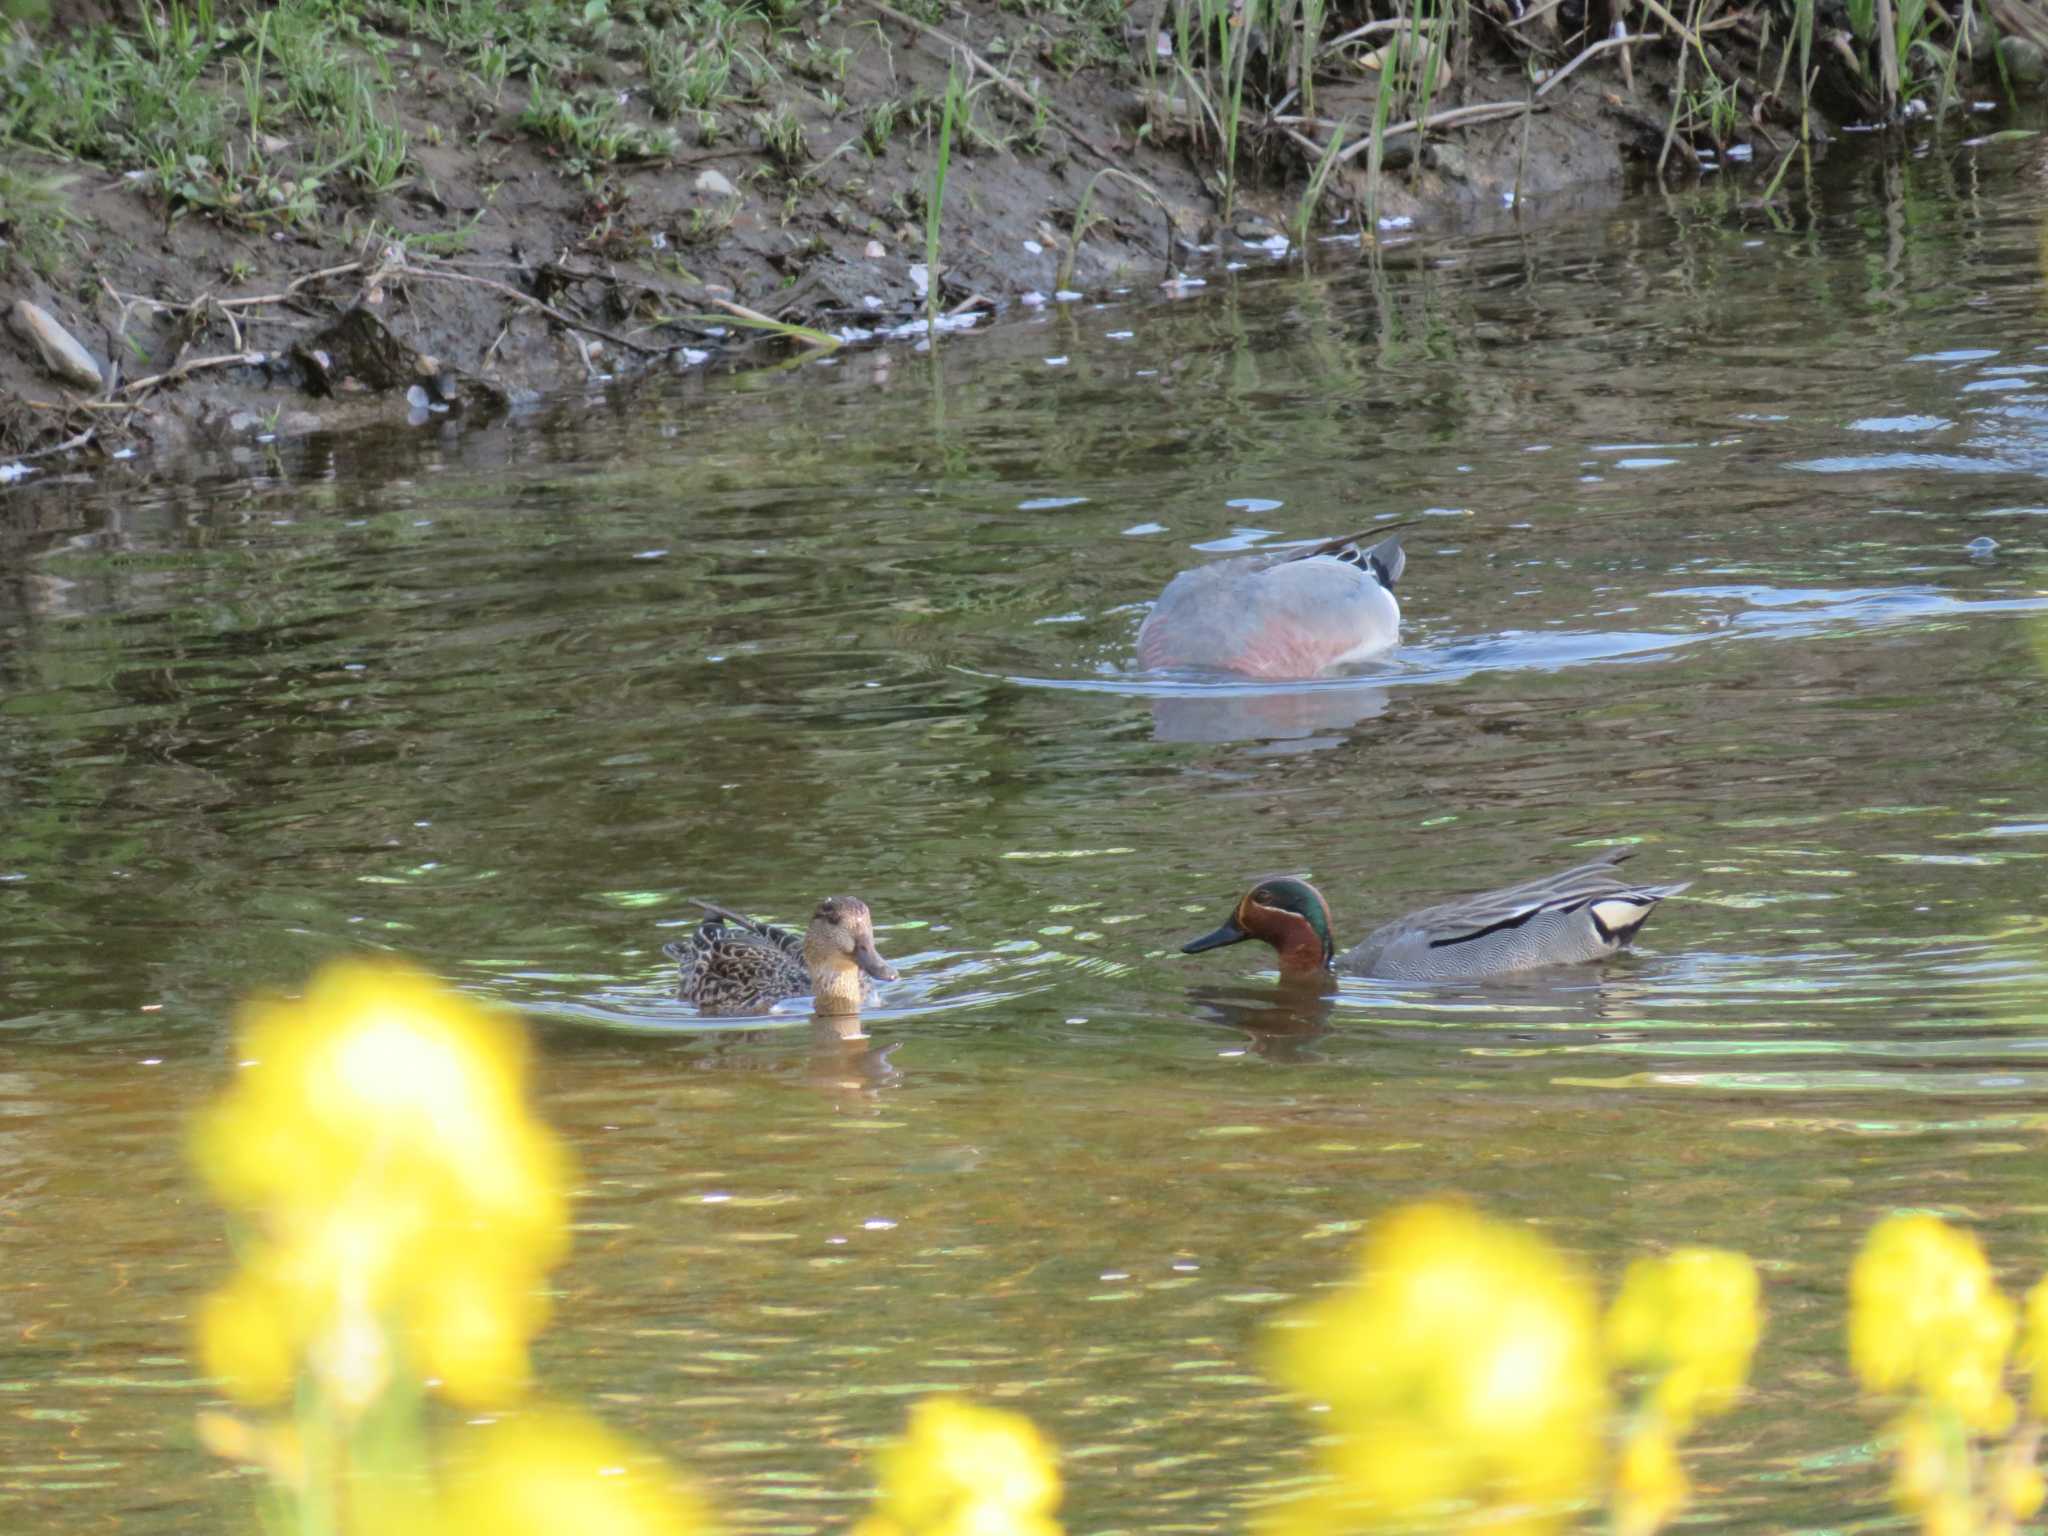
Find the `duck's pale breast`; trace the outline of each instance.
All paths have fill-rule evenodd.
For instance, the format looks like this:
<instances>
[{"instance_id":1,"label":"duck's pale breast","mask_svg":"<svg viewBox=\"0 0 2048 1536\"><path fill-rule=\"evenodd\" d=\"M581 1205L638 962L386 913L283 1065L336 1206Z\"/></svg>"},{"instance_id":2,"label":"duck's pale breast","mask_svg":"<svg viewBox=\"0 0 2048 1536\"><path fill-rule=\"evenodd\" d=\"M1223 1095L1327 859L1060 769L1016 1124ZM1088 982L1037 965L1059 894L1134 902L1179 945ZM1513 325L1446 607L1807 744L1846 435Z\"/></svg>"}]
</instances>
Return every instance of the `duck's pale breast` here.
<instances>
[{"instance_id":1,"label":"duck's pale breast","mask_svg":"<svg viewBox=\"0 0 2048 1536\"><path fill-rule=\"evenodd\" d=\"M1401 615L1397 599L1368 572L1334 558L1317 557L1261 567L1257 560L1228 561L1182 573L1170 583L1139 631L1138 654L1141 667L1218 669L1267 678L1306 678L1340 662L1363 659L1395 644Z\"/></svg>"}]
</instances>

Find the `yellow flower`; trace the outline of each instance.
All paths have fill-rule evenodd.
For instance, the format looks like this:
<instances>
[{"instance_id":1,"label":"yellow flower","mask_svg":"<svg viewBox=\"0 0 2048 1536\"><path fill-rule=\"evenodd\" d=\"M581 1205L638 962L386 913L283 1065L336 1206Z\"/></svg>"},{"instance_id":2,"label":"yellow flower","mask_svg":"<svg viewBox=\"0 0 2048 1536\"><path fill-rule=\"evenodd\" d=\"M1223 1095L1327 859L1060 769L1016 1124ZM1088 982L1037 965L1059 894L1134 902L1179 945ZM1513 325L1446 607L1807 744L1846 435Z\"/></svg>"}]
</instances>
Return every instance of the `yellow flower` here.
<instances>
[{"instance_id":1,"label":"yellow flower","mask_svg":"<svg viewBox=\"0 0 2048 1536\"><path fill-rule=\"evenodd\" d=\"M1980 1536L1980 1526L1970 1501L1965 1497L1954 1495L1943 1495L1920 1511L1922 1536Z\"/></svg>"},{"instance_id":2,"label":"yellow flower","mask_svg":"<svg viewBox=\"0 0 2048 1536\"><path fill-rule=\"evenodd\" d=\"M1290 1532L1412 1522L1455 1502L1471 1501L1496 1514L1513 1509L1522 1529L1547 1530L1590 1490L1599 1462L1607 1398L1591 1286L1552 1247L1525 1229L1489 1221L1461 1207L1423 1204L1398 1211L1378 1222L1362 1247L1358 1274L1340 1294L1295 1311L1275 1338L1276 1371L1295 1391L1328 1404L1336 1442L1326 1453L1326 1469L1339 1487L1282 1510L1272 1529Z\"/></svg>"},{"instance_id":3,"label":"yellow flower","mask_svg":"<svg viewBox=\"0 0 2048 1536\"><path fill-rule=\"evenodd\" d=\"M1728 1409L1745 1381L1759 1334L1758 1277L1753 1263L1743 1254L1703 1248L1686 1248L1661 1258L1635 1260L1629 1267L1606 1321L1607 1347L1615 1365L1657 1374L1649 1402L1676 1435L1686 1432L1698 1414L1714 1415Z\"/></svg>"},{"instance_id":4,"label":"yellow flower","mask_svg":"<svg viewBox=\"0 0 2048 1536\"><path fill-rule=\"evenodd\" d=\"M201 1367L237 1399L251 1404L283 1401L295 1380L297 1345L287 1303L259 1273L246 1269L221 1289L201 1300L196 1325Z\"/></svg>"},{"instance_id":5,"label":"yellow flower","mask_svg":"<svg viewBox=\"0 0 2048 1536\"><path fill-rule=\"evenodd\" d=\"M310 1369L340 1408L358 1412L388 1384L401 1349L411 1370L439 1379L448 1395L473 1404L501 1403L525 1390L527 1341L546 1316L539 1279L566 1249L569 1168L561 1146L525 1107L526 1047L518 1028L412 971L352 961L319 972L302 1001L252 1006L240 1020L239 1077L197 1124L194 1159L221 1201L254 1222L243 1273L202 1307L199 1327L202 1358L233 1395L249 1404L281 1401L299 1368Z\"/></svg>"},{"instance_id":6,"label":"yellow flower","mask_svg":"<svg viewBox=\"0 0 2048 1536\"><path fill-rule=\"evenodd\" d=\"M1951 1464L1949 1443L1938 1426L1923 1412L1910 1411L1900 1416L1893 1426L1894 1473L1893 1496L1903 1509L1914 1510L1930 1507L1951 1483L1955 1469Z\"/></svg>"},{"instance_id":7,"label":"yellow flower","mask_svg":"<svg viewBox=\"0 0 2048 1536\"><path fill-rule=\"evenodd\" d=\"M1053 1517L1062 1492L1051 1447L1030 1420L1020 1415L944 1397L922 1400L912 1408L907 1436L881 1453L881 1490L875 1511L854 1528L853 1536L1060 1536L1061 1527Z\"/></svg>"},{"instance_id":8,"label":"yellow flower","mask_svg":"<svg viewBox=\"0 0 2048 1536\"><path fill-rule=\"evenodd\" d=\"M2038 1513L2048 1495L2048 1485L2039 1469L2029 1461L2003 1456L1991 1471L1988 1490L1994 1507L2012 1520L2023 1521Z\"/></svg>"},{"instance_id":9,"label":"yellow flower","mask_svg":"<svg viewBox=\"0 0 2048 1536\"><path fill-rule=\"evenodd\" d=\"M1957 1415L1971 1430L2001 1434L2012 1424L2015 1406L2003 1387L2005 1365L2015 1332L2014 1306L1997 1288L1976 1238L1925 1214L1888 1217L1870 1232L1851 1270L1849 1338L1851 1363L1866 1388L1878 1392L1914 1392Z\"/></svg>"},{"instance_id":10,"label":"yellow flower","mask_svg":"<svg viewBox=\"0 0 2048 1536\"><path fill-rule=\"evenodd\" d=\"M2033 1385L2031 1400L2033 1418L2048 1418L2048 1277L2044 1277L2026 1292L2024 1321L2017 1354L2017 1362L2031 1373Z\"/></svg>"},{"instance_id":11,"label":"yellow flower","mask_svg":"<svg viewBox=\"0 0 2048 1536\"><path fill-rule=\"evenodd\" d=\"M495 1424L465 1427L446 1463L441 1531L449 1536L658 1536L688 1536L713 1529L706 1508L660 1461L580 1412L544 1408Z\"/></svg>"},{"instance_id":12,"label":"yellow flower","mask_svg":"<svg viewBox=\"0 0 2048 1536\"><path fill-rule=\"evenodd\" d=\"M1649 1536L1671 1521L1687 1503L1690 1487L1679 1460L1672 1433L1657 1427L1632 1434L1622 1448L1614 1480L1615 1527L1620 1536Z\"/></svg>"}]
</instances>

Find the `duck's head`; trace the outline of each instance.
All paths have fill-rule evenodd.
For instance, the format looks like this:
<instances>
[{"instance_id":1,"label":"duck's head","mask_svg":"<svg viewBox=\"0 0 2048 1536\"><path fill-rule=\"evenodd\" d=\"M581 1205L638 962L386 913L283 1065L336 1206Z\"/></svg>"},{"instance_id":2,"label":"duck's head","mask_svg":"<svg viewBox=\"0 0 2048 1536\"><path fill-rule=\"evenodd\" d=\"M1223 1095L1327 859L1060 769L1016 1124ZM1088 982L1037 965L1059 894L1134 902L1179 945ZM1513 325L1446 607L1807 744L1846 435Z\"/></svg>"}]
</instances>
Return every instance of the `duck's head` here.
<instances>
[{"instance_id":1,"label":"duck's head","mask_svg":"<svg viewBox=\"0 0 2048 1536\"><path fill-rule=\"evenodd\" d=\"M1271 876L1257 882L1238 902L1231 916L1216 930L1182 945L1183 953L1196 953L1253 939L1268 943L1277 951L1282 974L1320 974L1329 971L1334 955L1328 904L1320 892L1304 879L1294 876Z\"/></svg>"},{"instance_id":2,"label":"duck's head","mask_svg":"<svg viewBox=\"0 0 2048 1536\"><path fill-rule=\"evenodd\" d=\"M894 981L898 974L879 954L875 947L871 914L866 902L852 896L833 896L820 902L806 930L803 947L805 961L813 979L815 1003L820 1012L858 1011L862 989L857 971L880 981Z\"/></svg>"}]
</instances>

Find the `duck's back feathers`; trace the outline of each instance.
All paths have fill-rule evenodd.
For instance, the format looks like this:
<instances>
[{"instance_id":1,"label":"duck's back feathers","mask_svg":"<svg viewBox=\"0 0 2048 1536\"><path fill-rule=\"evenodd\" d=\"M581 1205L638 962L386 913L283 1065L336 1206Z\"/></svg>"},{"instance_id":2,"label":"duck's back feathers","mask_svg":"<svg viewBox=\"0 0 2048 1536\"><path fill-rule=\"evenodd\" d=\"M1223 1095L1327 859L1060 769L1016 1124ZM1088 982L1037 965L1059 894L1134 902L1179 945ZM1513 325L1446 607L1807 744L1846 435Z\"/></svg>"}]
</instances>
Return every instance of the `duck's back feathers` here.
<instances>
[{"instance_id":1,"label":"duck's back feathers","mask_svg":"<svg viewBox=\"0 0 2048 1536\"><path fill-rule=\"evenodd\" d=\"M1655 885L1630 880L1617 869L1633 850L1617 848L1576 866L1511 887L1428 907L1384 925L1336 961L1338 971L1391 979L1436 980L1476 979L1534 967L1604 958L1629 944L1660 900L1685 890L1691 882Z\"/></svg>"},{"instance_id":2,"label":"duck's back feathers","mask_svg":"<svg viewBox=\"0 0 2048 1536\"><path fill-rule=\"evenodd\" d=\"M1398 639L1400 608L1392 590L1406 564L1398 536L1367 547L1356 533L1284 554L1239 556L1183 572L1170 582L1139 630L1138 661L1145 668L1197 668L1276 678L1306 678L1341 662L1357 660L1391 647Z\"/></svg>"},{"instance_id":3,"label":"duck's back feathers","mask_svg":"<svg viewBox=\"0 0 2048 1536\"><path fill-rule=\"evenodd\" d=\"M813 987L804 961L802 936L788 930L750 918L711 902L695 901L707 917L687 939L666 944L663 952L678 962L678 997L710 1010L758 1012L783 999L809 994Z\"/></svg>"}]
</instances>

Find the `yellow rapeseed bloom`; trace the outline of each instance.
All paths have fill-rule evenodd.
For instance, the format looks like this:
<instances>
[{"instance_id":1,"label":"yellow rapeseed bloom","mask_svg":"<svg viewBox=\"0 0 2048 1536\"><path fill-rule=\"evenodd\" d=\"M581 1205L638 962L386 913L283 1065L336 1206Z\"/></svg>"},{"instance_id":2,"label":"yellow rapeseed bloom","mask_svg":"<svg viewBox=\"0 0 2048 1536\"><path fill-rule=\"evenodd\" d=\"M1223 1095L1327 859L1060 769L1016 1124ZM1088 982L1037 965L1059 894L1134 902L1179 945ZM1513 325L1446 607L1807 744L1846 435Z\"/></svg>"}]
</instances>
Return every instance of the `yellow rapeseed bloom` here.
<instances>
[{"instance_id":1,"label":"yellow rapeseed bloom","mask_svg":"<svg viewBox=\"0 0 2048 1536\"><path fill-rule=\"evenodd\" d=\"M1492 1222L1461 1206L1421 1205L1401 1209L1377 1223L1360 1250L1358 1274L1340 1294L1295 1311L1274 1339L1276 1372L1295 1391L1328 1404L1335 1441L1324 1457L1334 1487L1283 1509L1268 1528L1285 1533L1407 1524L1453 1505L1472 1503L1521 1530L1549 1530L1590 1491L1599 1465L1607 1396L1592 1287L1549 1244L1521 1227Z\"/></svg>"},{"instance_id":2,"label":"yellow rapeseed bloom","mask_svg":"<svg viewBox=\"0 0 2048 1536\"><path fill-rule=\"evenodd\" d=\"M1950 1459L1950 1448L1940 1427L1921 1411L1910 1410L1892 1423L1892 1438L1895 1463L1892 1493L1901 1507L1912 1510L1929 1507L1947 1491L1955 1469Z\"/></svg>"},{"instance_id":3,"label":"yellow rapeseed bloom","mask_svg":"<svg viewBox=\"0 0 2048 1536\"><path fill-rule=\"evenodd\" d=\"M343 1410L359 1410L388 1383L401 1349L409 1366L464 1403L503 1403L526 1386L526 1341L545 1319L537 1282L566 1249L568 1164L559 1142L526 1110L526 1043L515 1023L480 1008L416 972L389 965L345 961L318 972L302 1001L253 1005L240 1018L238 1078L197 1124L194 1159L217 1196L254 1226L242 1273L202 1307L199 1328L202 1359L240 1401L281 1401L299 1368L311 1369Z\"/></svg>"},{"instance_id":4,"label":"yellow rapeseed bloom","mask_svg":"<svg viewBox=\"0 0 2048 1536\"><path fill-rule=\"evenodd\" d=\"M1674 1436L1663 1428L1651 1428L1631 1434L1622 1447L1615 1473L1613 1495L1614 1527L1619 1536L1650 1536L1674 1518L1686 1503L1691 1488L1679 1461Z\"/></svg>"},{"instance_id":5,"label":"yellow rapeseed bloom","mask_svg":"<svg viewBox=\"0 0 2048 1536\"><path fill-rule=\"evenodd\" d=\"M853 1536L1060 1536L1061 1528L1054 1516L1062 1492L1051 1446L1029 1419L1013 1412L978 1406L954 1397L924 1399L912 1407L907 1435L880 1455L881 1489L875 1511L854 1528Z\"/></svg>"},{"instance_id":6,"label":"yellow rapeseed bloom","mask_svg":"<svg viewBox=\"0 0 2048 1536\"><path fill-rule=\"evenodd\" d=\"M1899 1215L1879 1223L1868 1236L1850 1272L1849 1342L1852 1366L1865 1387L1875 1392L1911 1392L1956 1414L1969 1429L2000 1435L2012 1424L2015 1408L2002 1383L2015 1332L2014 1306L1997 1288L1976 1238L1928 1215Z\"/></svg>"},{"instance_id":7,"label":"yellow rapeseed bloom","mask_svg":"<svg viewBox=\"0 0 2048 1536\"><path fill-rule=\"evenodd\" d=\"M2048 1276L2028 1290L2025 1298L2023 1326L2016 1361L2032 1374L2031 1414L2037 1419L2048 1418Z\"/></svg>"},{"instance_id":8,"label":"yellow rapeseed bloom","mask_svg":"<svg viewBox=\"0 0 2048 1536\"><path fill-rule=\"evenodd\" d=\"M705 1505L655 1458L582 1413L563 1409L541 1409L495 1424L465 1427L446 1460L440 1533L445 1536L687 1536L713 1529Z\"/></svg>"},{"instance_id":9,"label":"yellow rapeseed bloom","mask_svg":"<svg viewBox=\"0 0 2048 1536\"><path fill-rule=\"evenodd\" d=\"M2048 1485L2039 1469L2028 1460L2006 1455L1995 1465L1989 1477L1989 1492L1994 1508L2012 1521L2025 1521L2038 1513L2048 1495Z\"/></svg>"},{"instance_id":10,"label":"yellow rapeseed bloom","mask_svg":"<svg viewBox=\"0 0 2048 1536\"><path fill-rule=\"evenodd\" d=\"M1685 1248L1664 1257L1631 1262L1605 1323L1608 1352L1615 1365L1656 1374L1649 1402L1674 1434L1683 1434L1700 1414L1718 1414L1731 1405L1744 1383L1760 1332L1759 1283L1756 1267L1744 1254L1704 1248Z\"/></svg>"}]
</instances>

